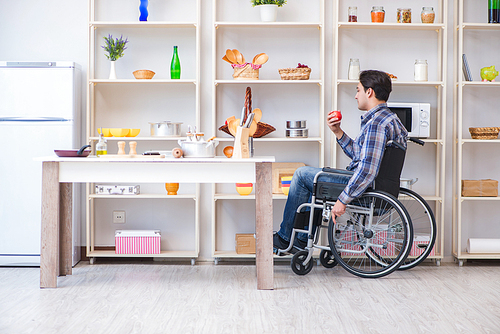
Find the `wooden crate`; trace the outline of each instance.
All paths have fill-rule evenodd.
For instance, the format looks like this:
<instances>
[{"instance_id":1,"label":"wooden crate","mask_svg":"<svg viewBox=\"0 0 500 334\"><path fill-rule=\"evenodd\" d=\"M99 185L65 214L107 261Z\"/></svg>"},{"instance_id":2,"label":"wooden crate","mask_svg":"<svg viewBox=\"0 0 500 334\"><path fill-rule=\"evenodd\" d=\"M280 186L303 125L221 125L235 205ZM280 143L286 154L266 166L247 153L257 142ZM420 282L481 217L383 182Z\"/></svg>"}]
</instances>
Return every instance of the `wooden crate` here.
<instances>
[{"instance_id":1,"label":"wooden crate","mask_svg":"<svg viewBox=\"0 0 500 334\"><path fill-rule=\"evenodd\" d=\"M297 168L305 166L305 164L300 162L290 163L282 163L278 162L276 163L272 163L272 190L273 194L283 194L281 187L281 177L286 176L292 176Z\"/></svg>"},{"instance_id":2,"label":"wooden crate","mask_svg":"<svg viewBox=\"0 0 500 334\"><path fill-rule=\"evenodd\" d=\"M255 254L256 252L256 245L255 238L253 233L249 233L247 234L236 234L235 241L236 239L236 253L239 254Z\"/></svg>"}]
</instances>

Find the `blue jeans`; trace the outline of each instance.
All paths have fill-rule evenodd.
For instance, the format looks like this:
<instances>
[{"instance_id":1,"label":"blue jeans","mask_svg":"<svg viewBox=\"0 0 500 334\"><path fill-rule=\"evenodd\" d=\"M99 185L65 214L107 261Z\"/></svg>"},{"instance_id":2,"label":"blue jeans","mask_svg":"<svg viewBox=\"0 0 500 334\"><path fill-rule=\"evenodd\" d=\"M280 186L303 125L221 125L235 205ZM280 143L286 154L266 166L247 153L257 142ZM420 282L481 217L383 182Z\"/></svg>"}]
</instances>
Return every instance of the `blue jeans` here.
<instances>
[{"instance_id":1,"label":"blue jeans","mask_svg":"<svg viewBox=\"0 0 500 334\"><path fill-rule=\"evenodd\" d=\"M291 182L288 197L284 208L283 219L278 232L277 232L280 237L286 241L290 241L292 230L297 209L302 203L311 203L314 178L317 173L321 171L321 168L305 166L297 169L294 174ZM324 174L320 176L318 181L323 181L336 183L347 184L350 178L348 175ZM299 233L297 237L303 241L307 241L307 234L303 233Z\"/></svg>"}]
</instances>

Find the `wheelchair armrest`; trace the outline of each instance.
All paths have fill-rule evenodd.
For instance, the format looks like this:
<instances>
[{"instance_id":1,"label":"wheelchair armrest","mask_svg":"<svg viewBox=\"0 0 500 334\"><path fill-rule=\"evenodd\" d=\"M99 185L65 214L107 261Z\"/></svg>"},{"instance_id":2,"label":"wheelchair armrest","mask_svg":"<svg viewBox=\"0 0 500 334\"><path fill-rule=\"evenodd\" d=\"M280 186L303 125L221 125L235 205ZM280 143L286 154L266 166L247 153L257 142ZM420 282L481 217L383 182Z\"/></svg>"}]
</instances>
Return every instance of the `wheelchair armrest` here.
<instances>
[{"instance_id":1,"label":"wheelchair armrest","mask_svg":"<svg viewBox=\"0 0 500 334\"><path fill-rule=\"evenodd\" d=\"M324 172L335 174L342 175L352 176L354 173L354 171L345 170L341 170L328 167L323 167L322 170Z\"/></svg>"}]
</instances>

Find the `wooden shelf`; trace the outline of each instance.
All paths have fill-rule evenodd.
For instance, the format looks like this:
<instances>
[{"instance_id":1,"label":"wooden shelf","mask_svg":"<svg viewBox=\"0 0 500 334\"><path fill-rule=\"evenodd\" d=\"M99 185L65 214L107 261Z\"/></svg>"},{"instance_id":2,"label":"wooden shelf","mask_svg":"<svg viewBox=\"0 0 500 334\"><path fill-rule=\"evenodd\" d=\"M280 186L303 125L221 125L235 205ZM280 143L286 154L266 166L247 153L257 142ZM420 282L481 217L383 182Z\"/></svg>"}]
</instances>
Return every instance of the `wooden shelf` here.
<instances>
[{"instance_id":1,"label":"wooden shelf","mask_svg":"<svg viewBox=\"0 0 500 334\"><path fill-rule=\"evenodd\" d=\"M314 28L323 27L322 23L318 22L227 22L217 21L213 24L216 28L223 27L238 28L236 27L253 28L257 28L261 27L266 28Z\"/></svg>"},{"instance_id":2,"label":"wooden shelf","mask_svg":"<svg viewBox=\"0 0 500 334\"><path fill-rule=\"evenodd\" d=\"M399 30L436 30L436 31L445 29L445 25L437 23L432 24L414 23L383 23L361 22L338 22L338 27L345 29L366 29Z\"/></svg>"},{"instance_id":3,"label":"wooden shelf","mask_svg":"<svg viewBox=\"0 0 500 334\"><path fill-rule=\"evenodd\" d=\"M214 196L214 200L222 200L226 199L233 200L255 200L255 196L256 195L252 194L244 196L237 194L215 194ZM281 200L286 200L287 196L283 194L273 194L271 198Z\"/></svg>"},{"instance_id":4,"label":"wooden shelf","mask_svg":"<svg viewBox=\"0 0 500 334\"><path fill-rule=\"evenodd\" d=\"M220 84L238 84L242 85L255 84L293 84L313 84L322 85L322 81L320 80L284 80L278 79L280 80L215 80L214 82L216 86Z\"/></svg>"},{"instance_id":5,"label":"wooden shelf","mask_svg":"<svg viewBox=\"0 0 500 334\"><path fill-rule=\"evenodd\" d=\"M392 82L393 86L440 86L444 85L444 81L427 81L423 82L409 81L397 80L393 80ZM357 80L338 79L340 80L337 80L337 84L351 84L356 85L360 82Z\"/></svg>"},{"instance_id":6,"label":"wooden shelf","mask_svg":"<svg viewBox=\"0 0 500 334\"><path fill-rule=\"evenodd\" d=\"M320 137L297 138L275 137L263 137L261 138L254 138L254 142L316 142L321 143L322 141ZM234 138L232 137L219 137L215 139L221 142L223 142L229 141L230 142L234 142Z\"/></svg>"},{"instance_id":7,"label":"wooden shelf","mask_svg":"<svg viewBox=\"0 0 500 334\"><path fill-rule=\"evenodd\" d=\"M175 79L176 80L168 79L145 79L141 80L135 79L117 79L113 80L107 79L90 79L88 84L110 84L114 85L119 84L142 84L140 85L149 84L197 84L197 80Z\"/></svg>"},{"instance_id":8,"label":"wooden shelf","mask_svg":"<svg viewBox=\"0 0 500 334\"><path fill-rule=\"evenodd\" d=\"M196 28L197 24L196 22L168 22L156 21L158 22L150 21L137 22L121 21L90 21L89 24L90 26L100 28L149 28Z\"/></svg>"},{"instance_id":9,"label":"wooden shelf","mask_svg":"<svg viewBox=\"0 0 500 334\"><path fill-rule=\"evenodd\" d=\"M463 23L461 27L465 30L500 30L500 24L482 23Z\"/></svg>"},{"instance_id":10,"label":"wooden shelf","mask_svg":"<svg viewBox=\"0 0 500 334\"><path fill-rule=\"evenodd\" d=\"M127 195L116 195L96 194L90 194L88 198L95 199L191 199L196 200L196 194L180 194L176 195L158 194L149 194Z\"/></svg>"},{"instance_id":11,"label":"wooden shelf","mask_svg":"<svg viewBox=\"0 0 500 334\"><path fill-rule=\"evenodd\" d=\"M90 257L139 257L144 258L142 257L169 258L194 258L198 257L197 252L193 251L161 251L160 254L116 254L114 250L108 251L110 250L96 250L88 253L87 256Z\"/></svg>"}]
</instances>

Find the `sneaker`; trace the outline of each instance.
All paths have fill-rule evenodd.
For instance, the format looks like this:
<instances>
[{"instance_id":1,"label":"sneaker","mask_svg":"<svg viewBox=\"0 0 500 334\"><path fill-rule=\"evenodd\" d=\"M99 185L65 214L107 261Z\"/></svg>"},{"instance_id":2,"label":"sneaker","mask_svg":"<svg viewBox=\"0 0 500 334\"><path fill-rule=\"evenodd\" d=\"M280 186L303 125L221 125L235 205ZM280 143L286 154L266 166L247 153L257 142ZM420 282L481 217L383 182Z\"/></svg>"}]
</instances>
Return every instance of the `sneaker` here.
<instances>
[{"instance_id":1,"label":"sneaker","mask_svg":"<svg viewBox=\"0 0 500 334\"><path fill-rule=\"evenodd\" d=\"M302 248L297 247L294 241L294 246L286 253L282 252L278 254L278 250L282 250L282 251L288 248L289 246L289 242L280 237L277 233L278 232L274 232L273 235L273 253L283 256L287 254L294 254L298 252L300 250L302 250Z\"/></svg>"},{"instance_id":2,"label":"sneaker","mask_svg":"<svg viewBox=\"0 0 500 334\"><path fill-rule=\"evenodd\" d=\"M294 248L297 248L299 250L305 250L305 249L307 245L307 241L304 241L297 238L295 238L294 243Z\"/></svg>"}]
</instances>

